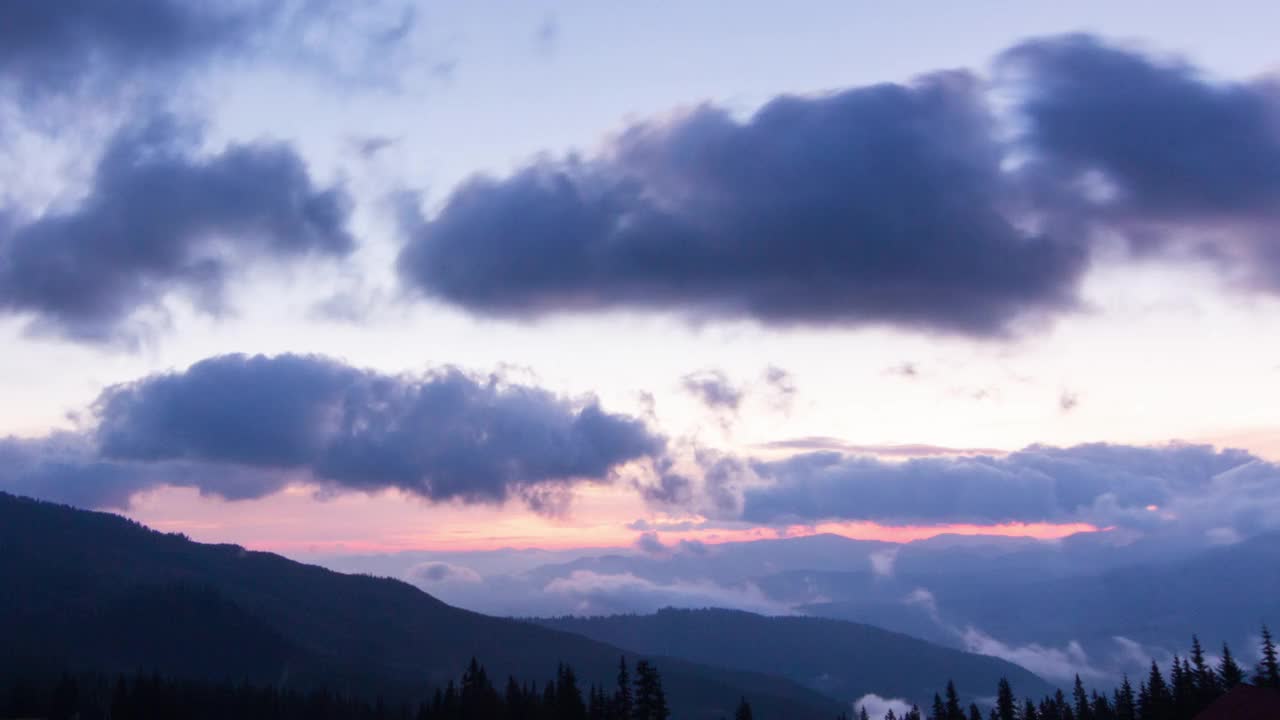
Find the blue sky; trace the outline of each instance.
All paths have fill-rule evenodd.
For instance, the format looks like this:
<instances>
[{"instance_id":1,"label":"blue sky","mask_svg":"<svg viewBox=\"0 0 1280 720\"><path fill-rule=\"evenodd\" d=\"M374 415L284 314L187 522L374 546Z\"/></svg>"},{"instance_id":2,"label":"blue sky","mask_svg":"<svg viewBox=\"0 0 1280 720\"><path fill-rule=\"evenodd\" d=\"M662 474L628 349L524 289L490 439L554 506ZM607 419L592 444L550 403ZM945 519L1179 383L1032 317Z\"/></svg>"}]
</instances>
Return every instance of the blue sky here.
<instances>
[{"instance_id":1,"label":"blue sky","mask_svg":"<svg viewBox=\"0 0 1280 720\"><path fill-rule=\"evenodd\" d=\"M1198 215L1193 200L1169 209L1159 177L1123 170L1151 184L1150 197L1086 230L1064 230L1071 248L1089 233L1087 265L1054 276L1073 302L1041 294L980 332L926 302L910 273L882 287L909 289L864 323L865 306L835 307L836 322L779 322L717 308L754 297L760 286L730 278L737 296L672 292L673 258L663 259L657 281L618 270L604 290L578 277L551 292L514 296L498 314L439 289L463 272L435 270L479 247L503 256L528 238L497 236L445 215L456 192L478 173L502 190L511 173L584 164L577 191L588 193L601 176L635 174L662 207L715 201L694 196L717 182L734 191L734 173L679 176L691 151L671 137L717 138L687 120L700 108L717 107L735 128L780 95L819 117L839 93L884 82L919 88L917 76L951 69L966 72L977 90L946 90L978 98L1002 133L1019 133L1019 94L997 78L997 57L1026 40L1079 32L1161 69L1189 62L1197 88L1234 88L1263 104L1278 96L1261 78L1277 68L1271 36L1280 10L1266 3L966 3L705 3L676 6L587 4L385 3L360 9L291 3L284 14L253 11L212 50L160 43L141 61L104 39L69 71L31 49L0 56L0 80L13 90L0 118L1 247L17 248L27 225L89 208L88 235L120 233L102 257L120 259L145 243L160 254L177 242L156 219L172 211L201 257L228 270L213 286L123 263L119 280L149 299L127 314L127 332L68 332L65 317L29 300L53 284L39 270L0 276L0 328L7 350L0 358L0 436L31 462L0 485L70 500L102 496L78 485L105 482L91 472L50 486L46 468L79 463L145 477L119 504L147 521L192 528L207 538L296 547L310 543L427 546L455 531L476 547L498 540L562 546L581 533L607 543L627 542L635 519L698 518L711 532L751 531L755 525L706 499L710 457L732 457L745 469L804 448L901 461L900 444L948 448L948 456L1089 443L1147 446L1179 441L1244 448L1263 460L1278 460L1276 293L1252 274L1272 256L1274 221L1265 213L1221 214L1269 191L1276 132L1259 131L1257 161L1212 186L1240 189ZM381 468L341 483L310 461L255 465L243 452L218 455L199 443L128 457L112 457L103 440L104 415L109 389L229 354L318 354L414 393L433 386L421 373L453 365L481 385L496 372L505 391L542 391L558 398L538 428L579 417L585 406L641 423L667 444L664 452L620 453L601 472L513 476L507 494L472 502L427 490L444 475L432 465L410 482L380 482ZM147 191L111 200L150 151L236 173L227 153L238 146L270 180L238 203L262 203L263 223L211 202L193 221L182 198L147 208ZM422 287L396 270L397 256L415 237L456 254L429 254ZM314 208L330 189L346 197L345 214L329 225L290 204L304 195ZM993 279L958 288L972 298L1032 271L973 264ZM125 133L155 115L180 127L154 147ZM1082 512L999 515L1006 522L1101 523L1101 517ZM553 273L582 257L554 255L554 229L531 256ZM688 481L690 495L655 505L652 490L676 474ZM202 478L229 472L256 489L239 495ZM788 299L813 283L801 273L778 273ZM732 485L738 493L782 480L753 471ZM98 17L68 18L109 39L121 31ZM632 280L652 293L638 303L608 294ZM964 179L940 191L943 206L978 189ZM717 402L690 388L710 377L733 401ZM796 520L901 524L901 518L842 516ZM1002 175L989 192L1000 203L1020 203L1027 186L1007 195ZM761 234L760 247L781 254L790 240L773 230ZM212 173L191 173L193 194L221 187ZM1020 162L1018 149L995 140L1006 170ZM921 268L942 251L934 238L923 238ZM927 520L942 525L973 520L958 509ZM136 153L108 174L105 151ZM657 139L628 145L628 128L644 127ZM929 162L961 149L940 142L923 155ZM859 137L857 122L835 128L832 138ZM555 311L530 315L511 310L539 302ZM1208 142L1205 152L1219 159L1234 148ZM487 419L508 406L478 399ZM138 12L189 6L152 0ZM776 141L802 144L814 135L795 132ZM121 212L140 219L135 225L110 226ZM489 279L476 293L517 286ZM48 450L55 432L76 447ZM460 415L434 418L437 423L484 421ZM1134 252L1139 235L1159 251ZM419 225L405 225L406 207L415 207ZM507 202L495 190L474 202ZM794 438L828 439L780 448ZM57 23L26 28L33 38ZM392 458L415 456L412 442ZM1020 216L1009 232L1028 233Z\"/></svg>"}]
</instances>

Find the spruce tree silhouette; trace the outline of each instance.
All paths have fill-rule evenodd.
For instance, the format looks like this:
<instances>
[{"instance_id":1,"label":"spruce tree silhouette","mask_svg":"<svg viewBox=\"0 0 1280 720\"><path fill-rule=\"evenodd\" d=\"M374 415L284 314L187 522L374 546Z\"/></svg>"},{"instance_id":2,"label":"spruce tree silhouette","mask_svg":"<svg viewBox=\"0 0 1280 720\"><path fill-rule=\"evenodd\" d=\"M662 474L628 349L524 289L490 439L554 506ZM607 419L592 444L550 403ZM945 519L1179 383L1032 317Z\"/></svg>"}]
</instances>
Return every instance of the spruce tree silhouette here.
<instances>
[{"instance_id":1,"label":"spruce tree silhouette","mask_svg":"<svg viewBox=\"0 0 1280 720\"><path fill-rule=\"evenodd\" d=\"M1092 720L1092 715L1090 702L1082 681L1078 673L1075 677L1073 690L1074 712L1077 720Z\"/></svg>"},{"instance_id":2,"label":"spruce tree silhouette","mask_svg":"<svg viewBox=\"0 0 1280 720\"><path fill-rule=\"evenodd\" d=\"M753 716L750 704L746 700L745 698L741 698L734 715L734 720L753 720Z\"/></svg>"},{"instance_id":3,"label":"spruce tree silhouette","mask_svg":"<svg viewBox=\"0 0 1280 720\"><path fill-rule=\"evenodd\" d=\"M929 716L929 720L948 720L948 716L946 708L942 700L941 696L935 693Z\"/></svg>"},{"instance_id":4,"label":"spruce tree silhouette","mask_svg":"<svg viewBox=\"0 0 1280 720\"><path fill-rule=\"evenodd\" d=\"M1229 690L1244 682L1244 670L1235 660L1228 645L1224 643L1222 649L1222 655L1216 672L1221 689Z\"/></svg>"},{"instance_id":5,"label":"spruce tree silhouette","mask_svg":"<svg viewBox=\"0 0 1280 720\"><path fill-rule=\"evenodd\" d=\"M964 712L960 703L954 682L949 680L945 689L946 699L946 720L965 720Z\"/></svg>"},{"instance_id":6,"label":"spruce tree silhouette","mask_svg":"<svg viewBox=\"0 0 1280 720\"><path fill-rule=\"evenodd\" d=\"M633 720L667 720L670 714L658 671L648 661L642 660L637 663L636 668L635 694Z\"/></svg>"},{"instance_id":7,"label":"spruce tree silhouette","mask_svg":"<svg viewBox=\"0 0 1280 720\"><path fill-rule=\"evenodd\" d=\"M617 686L613 699L612 720L631 720L634 714L634 701L625 656L619 659L619 668L617 678Z\"/></svg>"},{"instance_id":8,"label":"spruce tree silhouette","mask_svg":"<svg viewBox=\"0 0 1280 720\"><path fill-rule=\"evenodd\" d=\"M1264 624L1262 628L1262 658L1257 667L1254 678L1254 684L1263 687L1280 689L1280 664L1277 660L1277 650L1268 626Z\"/></svg>"},{"instance_id":9,"label":"spruce tree silhouette","mask_svg":"<svg viewBox=\"0 0 1280 720\"><path fill-rule=\"evenodd\" d=\"M1115 710L1116 720L1137 720L1136 715L1134 692L1127 674L1124 674L1121 686L1116 689L1113 702Z\"/></svg>"},{"instance_id":10,"label":"spruce tree silhouette","mask_svg":"<svg viewBox=\"0 0 1280 720\"><path fill-rule=\"evenodd\" d=\"M995 713L998 720L1017 720L1017 705L1010 684L1006 678L1001 678L998 684Z\"/></svg>"}]
</instances>

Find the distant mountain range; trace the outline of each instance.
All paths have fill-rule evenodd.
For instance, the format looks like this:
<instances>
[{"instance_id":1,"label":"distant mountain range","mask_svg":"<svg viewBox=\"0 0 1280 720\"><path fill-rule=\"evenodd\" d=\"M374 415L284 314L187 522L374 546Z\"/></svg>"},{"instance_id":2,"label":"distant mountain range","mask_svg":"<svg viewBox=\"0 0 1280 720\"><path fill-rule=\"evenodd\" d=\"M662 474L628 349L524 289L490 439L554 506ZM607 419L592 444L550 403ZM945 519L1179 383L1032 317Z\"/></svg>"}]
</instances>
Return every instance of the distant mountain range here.
<instances>
[{"instance_id":1,"label":"distant mountain range","mask_svg":"<svg viewBox=\"0 0 1280 720\"><path fill-rule=\"evenodd\" d=\"M539 620L545 626L575 633L640 652L677 657L701 663L747 671L779 673L829 696L851 702L871 693L916 701L923 707L951 679L967 697L992 695L1001 677L1007 678L1020 694L1039 696L1053 691L1050 684L1023 668L998 658L963 652L864 624L809 617L767 617L740 611L714 609L692 610L665 609L655 614L580 618L568 617Z\"/></svg>"},{"instance_id":2,"label":"distant mountain range","mask_svg":"<svg viewBox=\"0 0 1280 720\"><path fill-rule=\"evenodd\" d=\"M372 570L401 577L452 603L499 615L528 616L650 614L664 607L726 607L771 615L798 614L865 623L942 645L1005 658L1058 685L1070 685L1077 673L1094 683L1118 682L1122 672L1145 673L1151 659L1165 662L1188 645L1192 632L1216 652L1224 640L1236 648L1253 645L1261 622L1280 623L1280 533L1265 533L1232 542L1187 533L1129 533L1118 531L1080 534L1054 541L994 536L941 536L904 545L820 535L703 545L673 545L655 553L623 548L531 553L521 550L442 554L420 552L316 559L344 571ZM438 578L413 571L443 561L451 570Z\"/></svg>"},{"instance_id":3,"label":"distant mountain range","mask_svg":"<svg viewBox=\"0 0 1280 720\"><path fill-rule=\"evenodd\" d=\"M34 672L40 668L109 672L160 671L169 676L219 680L242 679L298 686L322 685L351 692L422 698L431 686L456 677L473 656L483 660L493 677L546 681L561 661L573 665L583 682L612 686L619 655L637 656L611 645L526 622L491 617L452 607L401 581L340 573L231 545L204 545L174 534L159 533L115 515L85 511L0 493L0 622L0 670ZM672 706L687 718L730 716L740 697L749 697L759 716L832 719L849 706L778 675L712 667L675 658L650 656L660 669Z\"/></svg>"}]
</instances>

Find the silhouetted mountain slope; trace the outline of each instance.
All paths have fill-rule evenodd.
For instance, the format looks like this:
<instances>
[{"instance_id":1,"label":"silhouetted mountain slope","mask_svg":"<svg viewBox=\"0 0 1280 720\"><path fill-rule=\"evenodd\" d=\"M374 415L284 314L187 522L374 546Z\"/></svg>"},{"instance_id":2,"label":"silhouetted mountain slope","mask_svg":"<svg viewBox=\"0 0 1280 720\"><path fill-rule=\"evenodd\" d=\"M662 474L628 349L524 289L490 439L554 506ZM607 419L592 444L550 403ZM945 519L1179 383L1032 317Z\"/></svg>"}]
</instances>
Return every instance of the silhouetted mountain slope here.
<instances>
[{"instance_id":1,"label":"silhouetted mountain slope","mask_svg":"<svg viewBox=\"0 0 1280 720\"><path fill-rule=\"evenodd\" d=\"M159 533L115 515L89 512L0 493L0 612L0 636L16 640L0 647L0 665L39 663L82 670L156 669L170 675L219 679L242 677L295 684L324 682L346 691L424 693L430 685L453 679L474 655L487 665L492 676L546 681L561 661L577 668L582 682L612 686L620 649L585 638L524 622L495 618L451 607L403 582L334 572L234 546L198 544L178 535ZM749 696L761 716L832 718L843 709L839 704L784 678L702 666L688 661L657 658L668 694L680 717L715 717L730 713L740 696Z\"/></svg>"},{"instance_id":2,"label":"silhouetted mountain slope","mask_svg":"<svg viewBox=\"0 0 1280 720\"><path fill-rule=\"evenodd\" d=\"M1021 693L1038 694L1050 691L1049 684L1030 672L1007 661L948 648L867 625L810 617L767 617L739 611L714 609L696 610L667 609L651 615L623 615L587 618L568 617L539 620L543 625L580 634L641 653L669 655L697 662L760 672L777 672L839 700L852 701L868 693L912 699L923 704L951 678L964 693L988 694L1001 677L1007 677Z\"/></svg>"}]
</instances>

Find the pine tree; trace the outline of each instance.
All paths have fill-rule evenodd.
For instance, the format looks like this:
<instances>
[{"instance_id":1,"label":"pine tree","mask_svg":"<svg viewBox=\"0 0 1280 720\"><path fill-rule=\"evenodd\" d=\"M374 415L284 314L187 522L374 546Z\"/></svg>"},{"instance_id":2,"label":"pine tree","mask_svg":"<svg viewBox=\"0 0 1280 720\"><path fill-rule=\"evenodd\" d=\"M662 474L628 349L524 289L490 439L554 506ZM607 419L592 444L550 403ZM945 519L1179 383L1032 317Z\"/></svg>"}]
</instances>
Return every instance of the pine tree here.
<instances>
[{"instance_id":1,"label":"pine tree","mask_svg":"<svg viewBox=\"0 0 1280 720\"><path fill-rule=\"evenodd\" d=\"M1166 720L1170 717L1172 710L1172 696L1157 664L1153 660L1145 687L1146 697L1145 706L1140 708L1140 720Z\"/></svg>"},{"instance_id":2,"label":"pine tree","mask_svg":"<svg viewBox=\"0 0 1280 720\"><path fill-rule=\"evenodd\" d=\"M634 713L634 703L625 656L621 656L619 663L619 668L617 678L617 686L613 700L613 713L615 720L631 720Z\"/></svg>"},{"instance_id":3,"label":"pine tree","mask_svg":"<svg viewBox=\"0 0 1280 720\"><path fill-rule=\"evenodd\" d=\"M1254 684L1259 686L1280 689L1280 664L1277 660L1277 650L1268 627L1263 624L1262 631L1262 658L1257 667L1254 678Z\"/></svg>"},{"instance_id":4,"label":"pine tree","mask_svg":"<svg viewBox=\"0 0 1280 720\"><path fill-rule=\"evenodd\" d=\"M1221 686L1217 675L1208 664L1198 637L1193 635L1191 655L1192 668L1196 687L1196 709L1197 713L1218 697L1221 693Z\"/></svg>"},{"instance_id":5,"label":"pine tree","mask_svg":"<svg viewBox=\"0 0 1280 720\"><path fill-rule=\"evenodd\" d=\"M945 704L946 714L946 720L965 720L964 712L960 703L954 682L949 680L947 684L945 692L946 698Z\"/></svg>"},{"instance_id":6,"label":"pine tree","mask_svg":"<svg viewBox=\"0 0 1280 720\"><path fill-rule=\"evenodd\" d=\"M1054 716L1057 720L1065 720L1072 716L1071 709L1061 689L1057 689L1053 697L1052 701Z\"/></svg>"},{"instance_id":7,"label":"pine tree","mask_svg":"<svg viewBox=\"0 0 1280 720\"><path fill-rule=\"evenodd\" d=\"M1136 720L1136 715L1135 700L1133 690L1127 675L1125 674L1121 685L1116 691L1114 701L1116 720Z\"/></svg>"},{"instance_id":8,"label":"pine tree","mask_svg":"<svg viewBox=\"0 0 1280 720\"><path fill-rule=\"evenodd\" d=\"M866 706L861 706L859 714L859 720L870 720L869 715L865 707Z\"/></svg>"},{"instance_id":9,"label":"pine tree","mask_svg":"<svg viewBox=\"0 0 1280 720\"><path fill-rule=\"evenodd\" d=\"M634 720L667 720L670 714L658 671L646 661L640 660L636 666L635 696L633 716Z\"/></svg>"},{"instance_id":10,"label":"pine tree","mask_svg":"<svg viewBox=\"0 0 1280 720\"><path fill-rule=\"evenodd\" d=\"M1244 682L1244 671L1234 659L1228 645L1224 643L1222 650L1222 656L1217 671L1218 680L1223 690L1229 690Z\"/></svg>"},{"instance_id":11,"label":"pine tree","mask_svg":"<svg viewBox=\"0 0 1280 720\"><path fill-rule=\"evenodd\" d=\"M1044 697L1040 702L1038 708L1038 717L1042 720L1059 720L1059 715L1055 706L1049 697Z\"/></svg>"},{"instance_id":12,"label":"pine tree","mask_svg":"<svg viewBox=\"0 0 1280 720\"><path fill-rule=\"evenodd\" d=\"M1028 698L1025 703L1022 715L1022 720L1041 720L1035 704L1032 699Z\"/></svg>"},{"instance_id":13,"label":"pine tree","mask_svg":"<svg viewBox=\"0 0 1280 720\"><path fill-rule=\"evenodd\" d=\"M1088 696L1082 682L1080 676L1076 673L1073 691L1074 713L1077 720L1092 720L1092 714Z\"/></svg>"},{"instance_id":14,"label":"pine tree","mask_svg":"<svg viewBox=\"0 0 1280 720\"><path fill-rule=\"evenodd\" d=\"M971 703L968 710L968 716L967 720L982 720L981 712L976 703Z\"/></svg>"},{"instance_id":15,"label":"pine tree","mask_svg":"<svg viewBox=\"0 0 1280 720\"><path fill-rule=\"evenodd\" d=\"M1091 692L1091 715L1094 720L1115 720L1114 709L1106 696L1095 691Z\"/></svg>"},{"instance_id":16,"label":"pine tree","mask_svg":"<svg viewBox=\"0 0 1280 720\"><path fill-rule=\"evenodd\" d=\"M586 720L586 708L579 688L577 684L576 675L570 666L562 664L558 670L555 709L557 720Z\"/></svg>"},{"instance_id":17,"label":"pine tree","mask_svg":"<svg viewBox=\"0 0 1280 720\"><path fill-rule=\"evenodd\" d=\"M936 692L933 697L933 701L929 716L929 720L948 720L948 716L946 708L940 696Z\"/></svg>"},{"instance_id":18,"label":"pine tree","mask_svg":"<svg viewBox=\"0 0 1280 720\"><path fill-rule=\"evenodd\" d=\"M923 720L919 707L917 705L913 704L910 710L903 716L904 720Z\"/></svg>"},{"instance_id":19,"label":"pine tree","mask_svg":"<svg viewBox=\"0 0 1280 720\"><path fill-rule=\"evenodd\" d=\"M593 683L590 687L589 698L587 713L588 720L609 720L608 713L608 700L603 690Z\"/></svg>"},{"instance_id":20,"label":"pine tree","mask_svg":"<svg viewBox=\"0 0 1280 720\"><path fill-rule=\"evenodd\" d=\"M995 709L998 720L1017 720L1017 711L1016 702L1010 685L1007 679L1002 677L999 682Z\"/></svg>"},{"instance_id":21,"label":"pine tree","mask_svg":"<svg viewBox=\"0 0 1280 720\"><path fill-rule=\"evenodd\" d=\"M753 716L750 704L746 700L743 696L735 712L734 719L737 720L753 720Z\"/></svg>"},{"instance_id":22,"label":"pine tree","mask_svg":"<svg viewBox=\"0 0 1280 720\"><path fill-rule=\"evenodd\" d=\"M1191 712L1195 699L1194 675L1188 663L1175 655L1173 661L1171 675L1171 683L1172 709L1175 720L1190 720Z\"/></svg>"}]
</instances>

